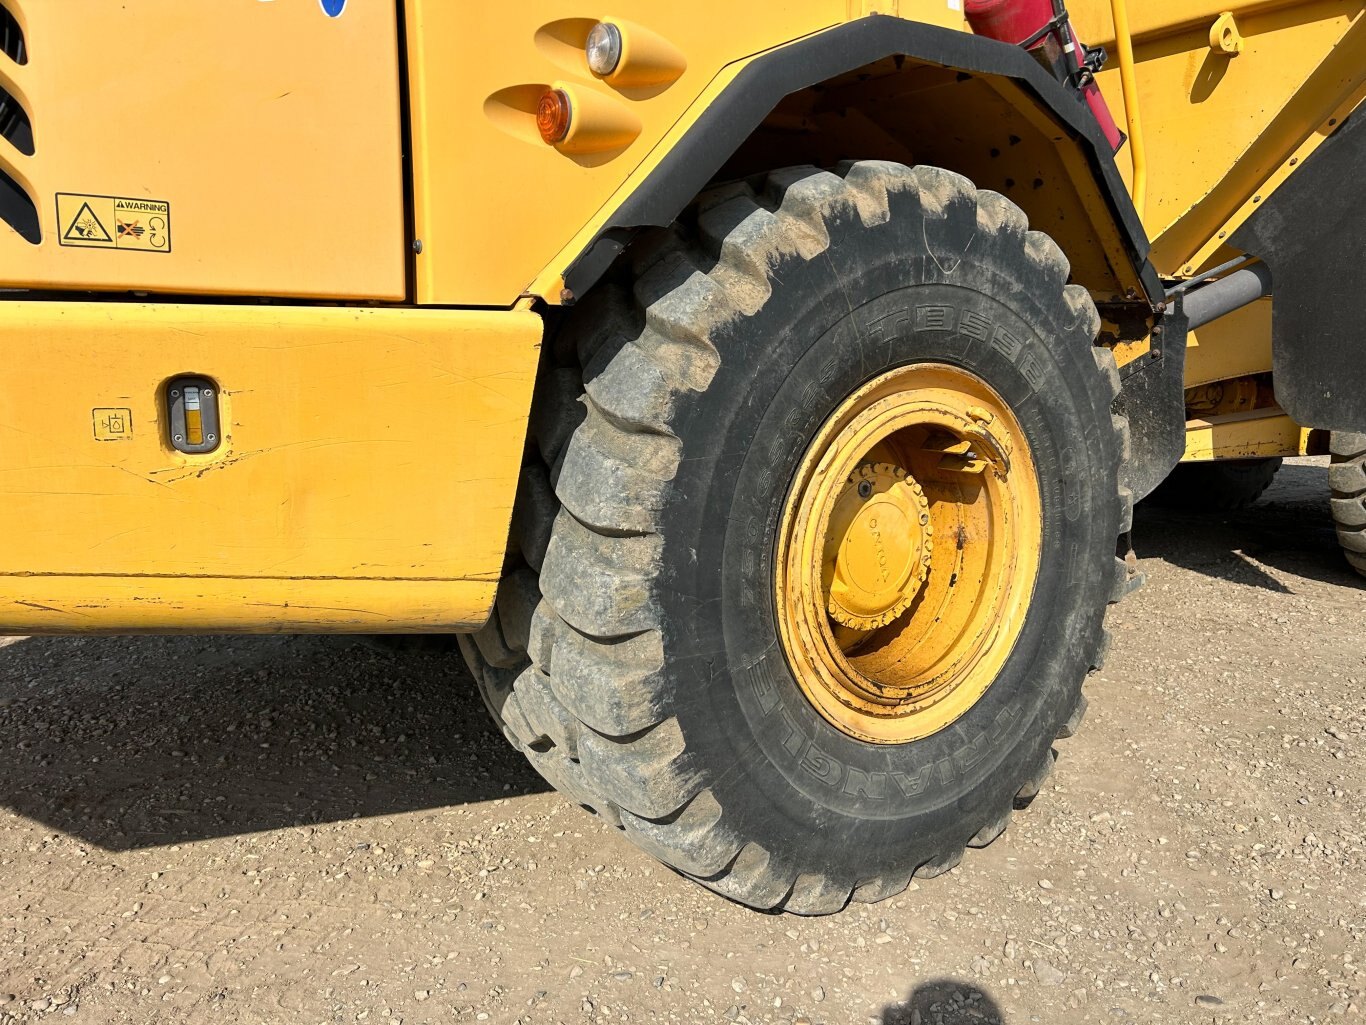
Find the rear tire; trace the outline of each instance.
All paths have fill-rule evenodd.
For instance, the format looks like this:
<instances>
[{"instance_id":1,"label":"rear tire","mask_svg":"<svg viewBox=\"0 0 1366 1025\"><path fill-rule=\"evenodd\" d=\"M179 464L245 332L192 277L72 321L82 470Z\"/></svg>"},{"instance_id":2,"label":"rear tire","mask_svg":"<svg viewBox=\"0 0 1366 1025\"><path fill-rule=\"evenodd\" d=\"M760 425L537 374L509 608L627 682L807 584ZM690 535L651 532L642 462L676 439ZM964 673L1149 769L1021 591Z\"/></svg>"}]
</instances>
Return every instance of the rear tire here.
<instances>
[{"instance_id":1,"label":"rear tire","mask_svg":"<svg viewBox=\"0 0 1366 1025\"><path fill-rule=\"evenodd\" d=\"M1282 463L1281 458L1222 461L1178 464L1150 498L1153 503L1173 508L1227 512L1245 509L1254 504L1271 484Z\"/></svg>"},{"instance_id":2,"label":"rear tire","mask_svg":"<svg viewBox=\"0 0 1366 1025\"><path fill-rule=\"evenodd\" d=\"M1349 564L1359 573L1366 577L1366 433L1333 432L1330 438L1330 477L1331 497L1330 502L1339 540Z\"/></svg>"},{"instance_id":3,"label":"rear tire","mask_svg":"<svg viewBox=\"0 0 1366 1025\"><path fill-rule=\"evenodd\" d=\"M967 847L989 844L1040 789L1053 763L1052 742L1075 732L1084 710L1081 681L1101 663L1104 609L1136 583L1115 555L1117 535L1129 529L1132 503L1117 485L1128 425L1110 411L1120 383L1112 354L1092 346L1100 321L1086 291L1071 284L1064 254L1007 200L945 170L863 161L830 173L805 167L772 173L759 193L740 185L705 195L682 228L638 249L629 280L601 286L573 313L555 342L533 420L538 456L524 473L514 534L526 563L504 578L490 624L461 645L491 710L512 742L553 785L618 826L644 850L723 895L756 908L818 914L895 895L916 875L934 876L955 866ZM866 743L834 727L803 694L779 640L773 566L778 522L803 450L848 394L887 370L925 362L950 364L976 375L1004 399L1021 424L1037 470L1042 506L1037 577L1019 635L985 693L952 723L910 743Z\"/></svg>"}]
</instances>

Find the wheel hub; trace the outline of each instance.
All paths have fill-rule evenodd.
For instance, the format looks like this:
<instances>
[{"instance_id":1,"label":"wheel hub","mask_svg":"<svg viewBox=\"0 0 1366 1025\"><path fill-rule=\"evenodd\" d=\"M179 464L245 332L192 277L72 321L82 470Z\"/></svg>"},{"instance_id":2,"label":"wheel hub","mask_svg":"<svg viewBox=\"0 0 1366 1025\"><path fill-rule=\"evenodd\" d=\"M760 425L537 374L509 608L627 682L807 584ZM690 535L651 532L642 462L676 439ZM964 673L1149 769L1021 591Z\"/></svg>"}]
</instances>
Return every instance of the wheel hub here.
<instances>
[{"instance_id":1,"label":"wheel hub","mask_svg":"<svg viewBox=\"0 0 1366 1025\"><path fill-rule=\"evenodd\" d=\"M929 508L922 487L902 468L889 463L869 463L856 469L835 501L825 545L824 558L829 576L827 611L835 621L853 630L870 631L884 626L907 610L918 592L931 562L932 544Z\"/></svg>"},{"instance_id":2,"label":"wheel hub","mask_svg":"<svg viewBox=\"0 0 1366 1025\"><path fill-rule=\"evenodd\" d=\"M1024 430L1006 402L980 378L959 367L928 363L901 367L863 385L840 406L813 439L793 482L780 531L775 563L775 591L780 639L800 688L823 717L848 736L877 743L907 743L946 728L972 707L996 678L1020 634L1038 572L1043 498Z\"/></svg>"}]
</instances>

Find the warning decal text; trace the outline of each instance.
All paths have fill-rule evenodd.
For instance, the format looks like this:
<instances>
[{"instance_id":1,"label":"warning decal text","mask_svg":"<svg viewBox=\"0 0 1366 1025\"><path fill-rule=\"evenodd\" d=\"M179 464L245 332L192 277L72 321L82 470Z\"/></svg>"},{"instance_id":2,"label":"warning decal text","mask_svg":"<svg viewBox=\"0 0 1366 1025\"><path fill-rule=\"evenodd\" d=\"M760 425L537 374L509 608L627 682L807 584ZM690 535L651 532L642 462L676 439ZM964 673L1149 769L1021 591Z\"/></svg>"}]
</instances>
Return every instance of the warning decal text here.
<instances>
[{"instance_id":1,"label":"warning decal text","mask_svg":"<svg viewBox=\"0 0 1366 1025\"><path fill-rule=\"evenodd\" d=\"M63 246L166 253L171 251L171 215L169 203L165 201L96 195L58 193L56 197L59 243Z\"/></svg>"}]
</instances>

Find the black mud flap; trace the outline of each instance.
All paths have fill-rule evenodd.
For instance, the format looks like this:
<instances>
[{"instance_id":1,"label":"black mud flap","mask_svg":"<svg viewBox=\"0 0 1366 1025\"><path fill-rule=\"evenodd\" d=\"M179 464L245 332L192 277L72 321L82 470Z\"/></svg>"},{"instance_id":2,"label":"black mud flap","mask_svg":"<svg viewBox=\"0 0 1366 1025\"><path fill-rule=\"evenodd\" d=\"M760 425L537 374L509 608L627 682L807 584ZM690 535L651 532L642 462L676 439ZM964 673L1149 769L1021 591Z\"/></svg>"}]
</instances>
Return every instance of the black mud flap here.
<instances>
[{"instance_id":1,"label":"black mud flap","mask_svg":"<svg viewBox=\"0 0 1366 1025\"><path fill-rule=\"evenodd\" d=\"M1271 269L1273 281L1273 357L1275 394L1281 406L1302 426L1358 432L1366 430L1366 333L1359 308L1366 293L1366 110L1359 109L1229 238L1232 246L1261 258Z\"/></svg>"},{"instance_id":2,"label":"black mud flap","mask_svg":"<svg viewBox=\"0 0 1366 1025\"><path fill-rule=\"evenodd\" d=\"M1154 331L1151 351L1120 369L1122 388L1115 410L1129 418L1131 453L1120 474L1120 485L1129 489L1135 502L1147 497L1168 475L1184 455L1186 416L1184 397L1184 369L1188 328L1186 318L1178 311L1164 315Z\"/></svg>"}]
</instances>

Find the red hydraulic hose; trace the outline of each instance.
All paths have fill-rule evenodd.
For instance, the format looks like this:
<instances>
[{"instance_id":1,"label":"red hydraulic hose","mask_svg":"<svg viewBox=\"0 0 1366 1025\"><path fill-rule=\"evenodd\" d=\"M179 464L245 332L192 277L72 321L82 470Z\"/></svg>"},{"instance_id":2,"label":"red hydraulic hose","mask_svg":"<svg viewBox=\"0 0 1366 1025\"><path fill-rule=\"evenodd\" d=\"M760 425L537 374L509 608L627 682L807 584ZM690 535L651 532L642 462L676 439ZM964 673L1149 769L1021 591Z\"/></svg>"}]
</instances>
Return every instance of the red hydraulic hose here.
<instances>
[{"instance_id":1,"label":"red hydraulic hose","mask_svg":"<svg viewBox=\"0 0 1366 1025\"><path fill-rule=\"evenodd\" d=\"M1068 75L1085 64L1085 51L1066 18L1065 6L1052 0L965 0L965 14L975 34L1016 45L1029 44L1028 50L1047 67L1051 66L1054 57L1060 50ZM1115 153L1125 140L1090 73L1081 78L1081 96L1092 112ZM1054 22L1052 29L1045 31Z\"/></svg>"}]
</instances>

